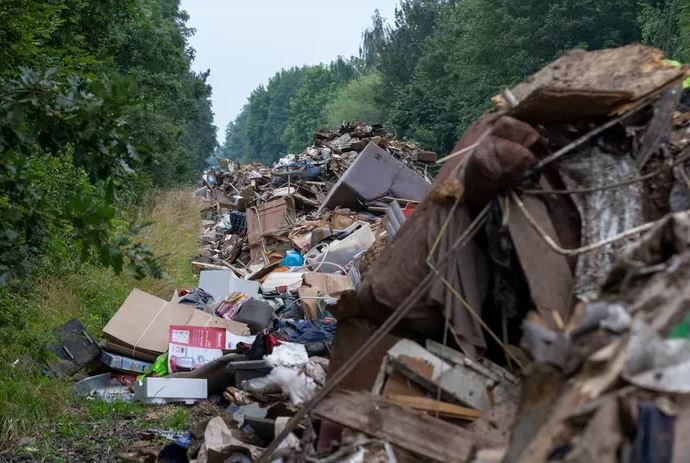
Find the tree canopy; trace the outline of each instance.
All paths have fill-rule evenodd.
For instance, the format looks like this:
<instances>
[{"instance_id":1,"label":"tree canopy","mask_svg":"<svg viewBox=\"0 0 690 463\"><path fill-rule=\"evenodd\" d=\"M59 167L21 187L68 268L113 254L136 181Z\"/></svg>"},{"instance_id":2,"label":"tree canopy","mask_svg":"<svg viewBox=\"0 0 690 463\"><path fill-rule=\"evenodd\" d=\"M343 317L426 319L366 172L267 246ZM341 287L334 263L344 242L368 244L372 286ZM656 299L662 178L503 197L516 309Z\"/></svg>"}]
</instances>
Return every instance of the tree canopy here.
<instances>
[{"instance_id":1,"label":"tree canopy","mask_svg":"<svg viewBox=\"0 0 690 463\"><path fill-rule=\"evenodd\" d=\"M126 233L115 233L118 207L150 186L184 182L197 178L216 145L210 102L211 88L206 82L209 73L197 74L190 70L194 52L186 42L193 31L185 26L188 17L179 7L179 0L16 0L0 3L0 204L0 286L27 274L36 260L51 256L51 249L66 249L67 254L81 254L85 259L94 258L118 271L128 267L136 276L163 272L149 251L134 240L138 225Z\"/></svg>"},{"instance_id":2,"label":"tree canopy","mask_svg":"<svg viewBox=\"0 0 690 463\"><path fill-rule=\"evenodd\" d=\"M507 86L514 85L570 48L600 49L639 41L662 49L670 58L690 63L690 0L528 0L520 2L505 0L400 0L391 25L374 10L371 26L363 32L359 57L338 61L340 68L351 68L353 72L337 74L333 66L322 65L283 71L303 74L304 78L294 80L289 99L289 111L274 112L263 100L250 98L244 110L228 128L223 154L236 159L272 161L289 151L299 151L308 145L315 130L347 119L384 123L399 137L413 138L427 147L443 152L450 149L460 135L488 106L492 96ZM256 121L269 119L284 129L278 145L264 144L252 147L254 132L260 125ZM270 84L264 89L266 101L272 101L279 90ZM248 128L247 114L255 114L255 124Z\"/></svg>"}]
</instances>

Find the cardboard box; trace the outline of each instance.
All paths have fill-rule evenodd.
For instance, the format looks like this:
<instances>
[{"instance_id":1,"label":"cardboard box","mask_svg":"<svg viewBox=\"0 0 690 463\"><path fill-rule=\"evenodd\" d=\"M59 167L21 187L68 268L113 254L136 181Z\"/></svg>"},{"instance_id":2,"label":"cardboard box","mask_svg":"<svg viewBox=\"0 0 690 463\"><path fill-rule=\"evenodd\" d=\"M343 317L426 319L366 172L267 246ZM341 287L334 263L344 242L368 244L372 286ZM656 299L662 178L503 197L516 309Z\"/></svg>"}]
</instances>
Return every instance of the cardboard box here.
<instances>
[{"instance_id":1,"label":"cardboard box","mask_svg":"<svg viewBox=\"0 0 690 463\"><path fill-rule=\"evenodd\" d=\"M267 266L270 262L264 252L266 247L265 242L265 237L286 235L295 219L295 205L292 197L288 196L266 202L258 206L247 209L247 235L250 252L251 263L261 263Z\"/></svg>"},{"instance_id":2,"label":"cardboard box","mask_svg":"<svg viewBox=\"0 0 690 463\"><path fill-rule=\"evenodd\" d=\"M254 187L250 186L235 195L228 196L217 190L214 192L216 200L221 207L229 209L243 212L255 202L253 197Z\"/></svg>"},{"instance_id":3,"label":"cardboard box","mask_svg":"<svg viewBox=\"0 0 690 463\"><path fill-rule=\"evenodd\" d=\"M106 348L110 351L137 359L153 362L156 357L168 349L169 329L171 325L186 325L223 328L238 336L246 336L250 334L249 328L245 324L220 318L210 314L197 310L190 305L174 304L135 288L104 328L103 333Z\"/></svg>"},{"instance_id":4,"label":"cardboard box","mask_svg":"<svg viewBox=\"0 0 690 463\"><path fill-rule=\"evenodd\" d=\"M354 290L354 286L350 278L345 275L339 275L326 273L310 272L303 275L303 286L298 289L298 293L302 306L305 320L314 320L319 318L321 312L320 305L320 299L324 294L331 297L338 298L343 291L348 290Z\"/></svg>"},{"instance_id":5,"label":"cardboard box","mask_svg":"<svg viewBox=\"0 0 690 463\"><path fill-rule=\"evenodd\" d=\"M266 293L283 289L290 291L298 289L303 283L303 272L271 272L261 285L262 293Z\"/></svg>"},{"instance_id":6,"label":"cardboard box","mask_svg":"<svg viewBox=\"0 0 690 463\"><path fill-rule=\"evenodd\" d=\"M303 285L316 288L329 296L336 298L340 296L345 290L355 290L354 286L349 276L326 273L314 272L309 272L303 274Z\"/></svg>"},{"instance_id":7,"label":"cardboard box","mask_svg":"<svg viewBox=\"0 0 690 463\"><path fill-rule=\"evenodd\" d=\"M101 361L113 369L128 372L132 372L141 374L145 374L149 372L152 366L152 363L142 361L105 351L101 351Z\"/></svg>"},{"instance_id":8,"label":"cardboard box","mask_svg":"<svg viewBox=\"0 0 690 463\"><path fill-rule=\"evenodd\" d=\"M134 392L134 399L145 403L162 404L173 402L183 402L190 404L207 398L207 379L178 378L164 377L160 378L152 377L147 377L140 381L136 381L133 388Z\"/></svg>"},{"instance_id":9,"label":"cardboard box","mask_svg":"<svg viewBox=\"0 0 690 463\"><path fill-rule=\"evenodd\" d=\"M223 351L236 349L238 342L253 343L254 336L238 336L234 335L224 328L191 326L187 325L171 325L169 331L168 366L169 372L174 373L184 371L191 371L223 356Z\"/></svg>"},{"instance_id":10,"label":"cardboard box","mask_svg":"<svg viewBox=\"0 0 690 463\"><path fill-rule=\"evenodd\" d=\"M255 298L258 294L260 284L258 282L237 278L231 271L221 270L206 270L200 272L199 288L203 289L207 292L212 295L216 304L220 302L229 294L235 292L241 292Z\"/></svg>"}]
</instances>

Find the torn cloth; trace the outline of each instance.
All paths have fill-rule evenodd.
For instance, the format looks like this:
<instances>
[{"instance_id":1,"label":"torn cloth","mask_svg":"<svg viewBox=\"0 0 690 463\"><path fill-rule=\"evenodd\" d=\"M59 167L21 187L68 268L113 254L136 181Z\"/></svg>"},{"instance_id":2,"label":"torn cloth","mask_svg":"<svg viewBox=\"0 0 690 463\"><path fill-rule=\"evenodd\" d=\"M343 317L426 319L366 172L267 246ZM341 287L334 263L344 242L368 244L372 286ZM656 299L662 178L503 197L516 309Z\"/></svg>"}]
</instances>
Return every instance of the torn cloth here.
<instances>
[{"instance_id":1,"label":"torn cloth","mask_svg":"<svg viewBox=\"0 0 690 463\"><path fill-rule=\"evenodd\" d=\"M446 219L450 216L446 230L441 237L431 260L437 264L454 242L474 220L470 205L462 203L453 211L453 199L437 204L434 200L435 192L443 188L443 183L454 173L463 185L464 171L457 169L463 159L459 156L446 163L437 178L431 192L420 204L398 232L370 270L358 291L358 300L367 317L381 324L396 310L432 269L426 264L429 253L440 234ZM399 327L432 338L441 338L444 327L444 307L451 315L451 325L470 354L486 347L480 325L466 309L460 300L451 293L440 278L436 278L431 287L408 312ZM480 316L488 285L488 277L486 257L473 238L464 248L456 249L449 259L450 264L439 271L452 287L456 288L473 309ZM476 143L490 123L486 117L478 122L463 138L456 149Z\"/></svg>"}]
</instances>

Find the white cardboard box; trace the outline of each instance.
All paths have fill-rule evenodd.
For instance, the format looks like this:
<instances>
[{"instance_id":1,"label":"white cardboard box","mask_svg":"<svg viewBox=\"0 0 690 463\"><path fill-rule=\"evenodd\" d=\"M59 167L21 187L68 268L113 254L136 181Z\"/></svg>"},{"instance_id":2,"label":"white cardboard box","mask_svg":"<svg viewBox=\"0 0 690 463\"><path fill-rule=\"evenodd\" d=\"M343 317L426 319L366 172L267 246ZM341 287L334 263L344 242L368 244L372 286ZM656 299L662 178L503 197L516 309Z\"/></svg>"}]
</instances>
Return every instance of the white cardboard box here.
<instances>
[{"instance_id":1,"label":"white cardboard box","mask_svg":"<svg viewBox=\"0 0 690 463\"><path fill-rule=\"evenodd\" d=\"M134 397L136 401L152 404L163 404L173 402L184 402L188 404L192 404L196 402L207 398L207 379L161 377L163 378L150 377L146 377L141 381L134 381Z\"/></svg>"},{"instance_id":2,"label":"white cardboard box","mask_svg":"<svg viewBox=\"0 0 690 463\"><path fill-rule=\"evenodd\" d=\"M252 297L257 297L260 285L259 282L237 278L231 271L219 270L206 270L200 272L199 287L212 295L216 304L223 300L229 294L233 292L242 292Z\"/></svg>"}]
</instances>

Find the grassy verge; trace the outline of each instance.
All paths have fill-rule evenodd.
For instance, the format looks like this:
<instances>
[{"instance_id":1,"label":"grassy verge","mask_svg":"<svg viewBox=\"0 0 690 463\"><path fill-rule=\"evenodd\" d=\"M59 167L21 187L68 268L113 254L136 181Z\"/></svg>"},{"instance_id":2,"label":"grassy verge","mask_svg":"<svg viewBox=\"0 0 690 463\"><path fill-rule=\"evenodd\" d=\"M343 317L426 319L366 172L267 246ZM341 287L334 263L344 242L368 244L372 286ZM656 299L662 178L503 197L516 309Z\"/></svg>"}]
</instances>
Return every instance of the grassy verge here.
<instances>
[{"instance_id":1,"label":"grassy verge","mask_svg":"<svg viewBox=\"0 0 690 463\"><path fill-rule=\"evenodd\" d=\"M40 344L56 327L72 318L78 318L93 335L97 335L134 286L169 300L175 287L197 282L189 264L196 252L200 225L198 203L190 195L188 190L179 189L152 194L142 209L130 212L141 220L152 223L142 232L144 241L163 259L169 278L162 280L149 279L137 280L125 274L118 275L94 266L75 261L65 270L42 269L21 294L0 294L0 310L8 305L21 306L22 320L17 320L18 330L0 333L2 344L0 359L0 450L26 450L38 459L60 460L54 450L62 448L60 440L91 436L111 420L127 421L137 427L185 428L186 412L174 407L159 409L170 411L151 417L150 411L139 405L91 402L73 398L69 393L72 381L47 379L40 372ZM106 447L115 445L116 436L103 436Z\"/></svg>"}]
</instances>

